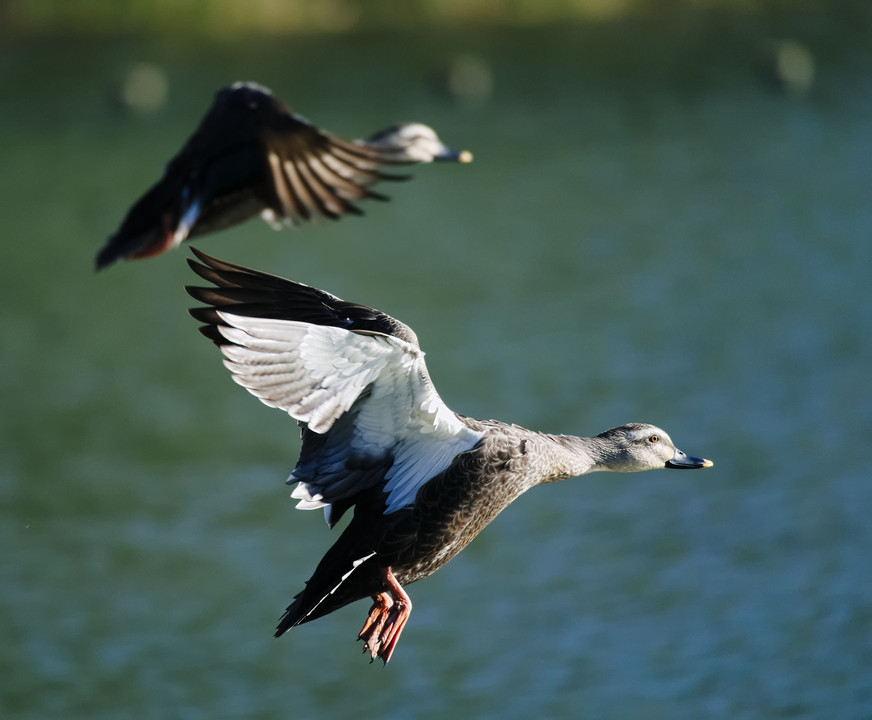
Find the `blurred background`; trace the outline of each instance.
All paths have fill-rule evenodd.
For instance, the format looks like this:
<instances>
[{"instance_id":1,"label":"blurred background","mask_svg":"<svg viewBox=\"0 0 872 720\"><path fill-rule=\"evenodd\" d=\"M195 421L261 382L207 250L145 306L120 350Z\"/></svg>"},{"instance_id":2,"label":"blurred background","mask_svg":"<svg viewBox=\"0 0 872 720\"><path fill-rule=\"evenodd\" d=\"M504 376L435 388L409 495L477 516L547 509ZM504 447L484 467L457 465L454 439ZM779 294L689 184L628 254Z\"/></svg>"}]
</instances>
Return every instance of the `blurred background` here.
<instances>
[{"instance_id":1,"label":"blurred background","mask_svg":"<svg viewBox=\"0 0 872 720\"><path fill-rule=\"evenodd\" d=\"M872 429L872 247L872 6L867 2L561 0L370 2L4 0L0 2L0 193L0 338L0 715L5 718L530 717L667 718L872 717L872 486L868 462ZM301 281L388 312L416 329L441 396L455 411L548 431L590 435L630 420L661 424L683 450L716 461L705 473L599 474L533 490L513 505L447 568L409 589L416 608L390 666L368 665L354 641L369 603L359 603L272 640L274 623L334 538L319 513L296 512L283 483L299 452L295 423L238 388L188 314L186 249L93 273L94 254L197 124L217 89L236 80L257 80L318 125L345 137L361 137L397 121L431 124L448 144L474 152L473 165L416 167L411 182L379 186L393 201L361 205L367 215L276 234L259 219L194 243L211 254Z\"/></svg>"}]
</instances>

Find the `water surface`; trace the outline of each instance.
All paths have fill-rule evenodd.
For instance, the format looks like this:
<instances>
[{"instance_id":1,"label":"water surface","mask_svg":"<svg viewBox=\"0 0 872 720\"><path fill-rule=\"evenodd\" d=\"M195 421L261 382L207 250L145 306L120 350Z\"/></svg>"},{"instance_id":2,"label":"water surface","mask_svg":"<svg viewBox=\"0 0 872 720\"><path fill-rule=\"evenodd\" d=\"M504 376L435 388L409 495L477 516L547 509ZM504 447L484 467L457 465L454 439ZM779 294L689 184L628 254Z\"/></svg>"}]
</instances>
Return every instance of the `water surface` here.
<instances>
[{"instance_id":1,"label":"water surface","mask_svg":"<svg viewBox=\"0 0 872 720\"><path fill-rule=\"evenodd\" d=\"M2 232L0 530L0 709L4 717L580 717L860 717L872 714L872 632L870 434L872 163L870 55L848 28L813 25L761 28L737 21L719 27L630 24L529 31L303 38L201 46L139 41L8 43L3 49ZM255 222L198 243L212 254L299 280L386 310L417 330L435 383L453 410L555 432L592 434L627 421L657 422L688 452L716 460L707 472L598 475L537 489L520 499L446 569L409 589L416 608L390 667L368 666L354 642L367 604L353 605L274 641L273 624L332 540L318 513L295 512L283 482L299 451L294 423L237 388L189 316L183 285L193 280L182 251L92 274L92 255L200 117L217 87L240 78L258 79L320 125L353 137L402 119L424 120L477 156L471 167L423 167L412 182L388 189L394 202L367 205L367 216L279 235ZM766 40L790 31L804 38L817 60L817 82L806 98L780 92L765 72ZM142 58L162 65L170 78L169 103L153 115L130 116L113 99L125 66ZM458 53L473 53L493 71L494 95L477 103L455 102L444 89L444 72Z\"/></svg>"}]
</instances>

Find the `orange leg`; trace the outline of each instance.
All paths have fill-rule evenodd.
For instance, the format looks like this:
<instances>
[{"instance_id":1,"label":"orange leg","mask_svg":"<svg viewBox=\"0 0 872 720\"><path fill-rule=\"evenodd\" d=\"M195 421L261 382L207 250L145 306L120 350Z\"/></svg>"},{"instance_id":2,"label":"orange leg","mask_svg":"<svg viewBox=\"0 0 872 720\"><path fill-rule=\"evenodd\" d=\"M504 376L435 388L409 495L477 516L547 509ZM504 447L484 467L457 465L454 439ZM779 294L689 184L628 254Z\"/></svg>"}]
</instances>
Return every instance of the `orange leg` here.
<instances>
[{"instance_id":1,"label":"orange leg","mask_svg":"<svg viewBox=\"0 0 872 720\"><path fill-rule=\"evenodd\" d=\"M358 635L358 639L367 638L371 640L373 637L377 638L381 631L388 617L390 609L394 604L392 599L386 591L377 595L372 596L374 602L367 619L363 627ZM364 648L365 652L368 648L369 642Z\"/></svg>"},{"instance_id":2,"label":"orange leg","mask_svg":"<svg viewBox=\"0 0 872 720\"><path fill-rule=\"evenodd\" d=\"M389 590L373 597L374 603L358 638L365 641L364 651L369 651L372 660L378 657L386 664L390 659L411 612L412 606L411 600L388 567L380 571L382 578L388 586Z\"/></svg>"}]
</instances>

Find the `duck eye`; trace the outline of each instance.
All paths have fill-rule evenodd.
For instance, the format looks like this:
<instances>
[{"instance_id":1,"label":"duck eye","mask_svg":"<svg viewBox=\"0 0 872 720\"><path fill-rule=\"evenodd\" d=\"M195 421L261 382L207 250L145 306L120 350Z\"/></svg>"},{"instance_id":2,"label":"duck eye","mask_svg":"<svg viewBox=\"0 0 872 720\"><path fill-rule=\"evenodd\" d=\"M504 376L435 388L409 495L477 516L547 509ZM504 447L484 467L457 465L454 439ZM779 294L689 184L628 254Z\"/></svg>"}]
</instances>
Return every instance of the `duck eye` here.
<instances>
[{"instance_id":1,"label":"duck eye","mask_svg":"<svg viewBox=\"0 0 872 720\"><path fill-rule=\"evenodd\" d=\"M654 434L652 434L648 439L650 443L654 444L659 442L660 439L658 435Z\"/></svg>"}]
</instances>

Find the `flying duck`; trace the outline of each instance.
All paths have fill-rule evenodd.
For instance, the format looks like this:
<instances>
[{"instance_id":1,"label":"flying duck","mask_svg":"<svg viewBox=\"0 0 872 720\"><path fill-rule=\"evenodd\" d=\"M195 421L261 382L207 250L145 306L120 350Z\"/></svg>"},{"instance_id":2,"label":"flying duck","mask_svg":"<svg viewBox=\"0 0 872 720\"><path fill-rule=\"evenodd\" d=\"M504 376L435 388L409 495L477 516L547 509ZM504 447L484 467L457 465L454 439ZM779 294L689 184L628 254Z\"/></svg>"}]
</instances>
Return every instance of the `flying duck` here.
<instances>
[{"instance_id":1,"label":"flying duck","mask_svg":"<svg viewBox=\"0 0 872 720\"><path fill-rule=\"evenodd\" d=\"M275 228L326 217L335 220L346 214L363 214L353 201L369 198L387 200L386 196L368 189L380 180L404 180L409 176L385 173L382 168L435 161L471 162L470 152L454 150L443 144L431 127L417 123L394 125L363 140L349 141L331 135L290 110L267 89L253 83L237 83L220 90L201 123L176 156L167 165L161 178L130 208L119 229L108 240L95 259L98 271L119 259L145 258L165 252L191 237L227 228L259 214Z\"/></svg>"},{"instance_id":2,"label":"flying duck","mask_svg":"<svg viewBox=\"0 0 872 720\"><path fill-rule=\"evenodd\" d=\"M683 454L664 431L650 424L629 423L592 437L547 434L493 420L478 420L457 414L445 405L432 383L415 333L408 326L376 309L344 301L319 289L225 262L193 250L200 263L189 259L190 267L212 287L187 287L188 294L206 306L189 311L202 324L200 331L220 348L233 379L268 406L279 408L297 420L303 430L300 458L289 479L299 509L322 509L331 528L353 507L351 520L279 621L276 636L362 598L374 600L359 635L372 659L390 660L413 606L404 586L432 574L457 554L510 503L533 486L599 471L630 472L663 468L686 469L711 467L712 461Z\"/></svg>"}]
</instances>

